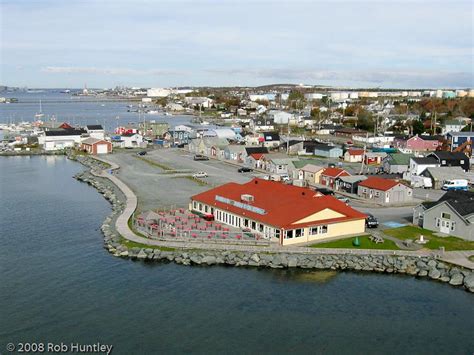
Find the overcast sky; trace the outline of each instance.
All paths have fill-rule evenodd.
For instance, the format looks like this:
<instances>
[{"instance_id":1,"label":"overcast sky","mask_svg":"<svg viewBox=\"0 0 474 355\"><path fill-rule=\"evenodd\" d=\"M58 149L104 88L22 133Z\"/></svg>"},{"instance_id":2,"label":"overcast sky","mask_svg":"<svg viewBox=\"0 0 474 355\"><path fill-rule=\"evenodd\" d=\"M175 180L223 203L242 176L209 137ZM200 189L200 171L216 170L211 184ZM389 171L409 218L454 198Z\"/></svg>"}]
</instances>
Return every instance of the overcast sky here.
<instances>
[{"instance_id":1,"label":"overcast sky","mask_svg":"<svg viewBox=\"0 0 474 355\"><path fill-rule=\"evenodd\" d=\"M473 1L434 1L360 1L356 0L338 1L234 1L218 0L214 1L70 0L1 0L1 71L0 84L13 86L46 87L88 87L104 88L119 85L153 87L196 85L258 85L284 82L357 87L474 87L473 30Z\"/></svg>"}]
</instances>

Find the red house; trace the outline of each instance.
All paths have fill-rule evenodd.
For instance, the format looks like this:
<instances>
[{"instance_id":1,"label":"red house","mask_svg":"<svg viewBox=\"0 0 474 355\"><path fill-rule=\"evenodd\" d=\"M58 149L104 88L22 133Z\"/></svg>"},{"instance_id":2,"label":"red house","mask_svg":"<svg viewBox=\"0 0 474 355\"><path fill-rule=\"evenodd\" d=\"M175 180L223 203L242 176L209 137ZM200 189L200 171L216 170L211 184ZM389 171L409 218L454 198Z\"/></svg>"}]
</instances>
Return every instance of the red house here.
<instances>
[{"instance_id":1,"label":"red house","mask_svg":"<svg viewBox=\"0 0 474 355\"><path fill-rule=\"evenodd\" d=\"M102 154L107 154L112 152L112 143L107 141L94 138L87 138L81 142L81 150L83 150L93 155Z\"/></svg>"},{"instance_id":2,"label":"red house","mask_svg":"<svg viewBox=\"0 0 474 355\"><path fill-rule=\"evenodd\" d=\"M343 169L337 168L327 168L325 169L324 169L320 176L320 184L330 187L330 188L334 188L336 178L344 176L351 176L348 172Z\"/></svg>"},{"instance_id":3,"label":"red house","mask_svg":"<svg viewBox=\"0 0 474 355\"><path fill-rule=\"evenodd\" d=\"M440 137L434 136L424 136L426 135L420 136L416 135L412 137L407 139L395 139L394 141L395 147L408 152L431 151L436 151L437 148L442 145L442 143L439 138Z\"/></svg>"}]
</instances>

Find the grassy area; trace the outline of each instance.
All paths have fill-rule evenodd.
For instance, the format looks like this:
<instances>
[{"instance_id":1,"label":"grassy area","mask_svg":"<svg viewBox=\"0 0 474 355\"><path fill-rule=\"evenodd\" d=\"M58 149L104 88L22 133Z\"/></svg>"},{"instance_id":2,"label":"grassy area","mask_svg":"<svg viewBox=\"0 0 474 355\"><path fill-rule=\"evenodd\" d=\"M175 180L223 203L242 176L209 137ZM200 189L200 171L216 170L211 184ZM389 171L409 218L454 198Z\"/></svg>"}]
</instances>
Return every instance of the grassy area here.
<instances>
[{"instance_id":1,"label":"grassy area","mask_svg":"<svg viewBox=\"0 0 474 355\"><path fill-rule=\"evenodd\" d=\"M474 262L474 255L470 255L472 256L468 257L468 260L472 262Z\"/></svg>"},{"instance_id":2,"label":"grassy area","mask_svg":"<svg viewBox=\"0 0 474 355\"><path fill-rule=\"evenodd\" d=\"M382 243L377 244L369 239L369 235L365 235L363 236L359 236L360 246L357 247L352 244L355 237L352 237L338 240L310 245L310 247L317 248L339 248L362 249L368 249L391 250L399 250L399 249L394 242L390 240L386 240Z\"/></svg>"},{"instance_id":3,"label":"grassy area","mask_svg":"<svg viewBox=\"0 0 474 355\"><path fill-rule=\"evenodd\" d=\"M135 248L133 247L143 248L158 249L162 251L174 251L177 249L173 248L160 246L153 245L149 245L135 242L127 240L128 239L122 239L120 243L128 248Z\"/></svg>"},{"instance_id":4,"label":"grassy area","mask_svg":"<svg viewBox=\"0 0 474 355\"><path fill-rule=\"evenodd\" d=\"M173 173L178 172L172 168L168 166L145 158L141 156L134 156L138 159L139 159L152 166L157 167L161 169L166 171L168 173Z\"/></svg>"},{"instance_id":5,"label":"grassy area","mask_svg":"<svg viewBox=\"0 0 474 355\"><path fill-rule=\"evenodd\" d=\"M434 232L414 226L406 226L404 227L396 228L384 230L384 233L390 236L392 236L401 240L411 239L414 240L419 239L419 235L423 235L429 242L424 245L425 248L432 249L438 249L443 246L446 251L459 250L474 250L474 242L470 241L466 241L456 237L439 237L434 235Z\"/></svg>"},{"instance_id":6,"label":"grassy area","mask_svg":"<svg viewBox=\"0 0 474 355\"><path fill-rule=\"evenodd\" d=\"M194 178L193 176L188 175L186 176L177 176L173 178L180 179L187 179L199 185L200 186L207 186L208 184L208 183L202 180Z\"/></svg>"}]
</instances>

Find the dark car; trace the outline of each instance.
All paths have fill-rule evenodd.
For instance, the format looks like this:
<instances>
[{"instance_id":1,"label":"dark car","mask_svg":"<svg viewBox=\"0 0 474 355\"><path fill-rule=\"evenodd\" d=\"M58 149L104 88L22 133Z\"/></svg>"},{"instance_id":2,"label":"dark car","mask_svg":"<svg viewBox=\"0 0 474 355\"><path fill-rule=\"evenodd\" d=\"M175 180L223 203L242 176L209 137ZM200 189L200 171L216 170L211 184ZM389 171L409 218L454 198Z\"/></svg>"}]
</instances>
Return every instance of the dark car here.
<instances>
[{"instance_id":1,"label":"dark car","mask_svg":"<svg viewBox=\"0 0 474 355\"><path fill-rule=\"evenodd\" d=\"M194 160L197 161L203 161L208 160L210 159L206 156L200 154L197 154L194 156Z\"/></svg>"},{"instance_id":2,"label":"dark car","mask_svg":"<svg viewBox=\"0 0 474 355\"><path fill-rule=\"evenodd\" d=\"M240 173L251 172L253 171L253 169L246 167L242 167L238 169L239 174Z\"/></svg>"},{"instance_id":3,"label":"dark car","mask_svg":"<svg viewBox=\"0 0 474 355\"><path fill-rule=\"evenodd\" d=\"M371 214L367 214L367 217L365 223L367 228L377 228L379 224L378 220Z\"/></svg>"},{"instance_id":4,"label":"dark car","mask_svg":"<svg viewBox=\"0 0 474 355\"><path fill-rule=\"evenodd\" d=\"M326 188L316 188L316 191L319 192L324 195L334 195L334 191L331 190Z\"/></svg>"},{"instance_id":5,"label":"dark car","mask_svg":"<svg viewBox=\"0 0 474 355\"><path fill-rule=\"evenodd\" d=\"M148 153L145 151L141 151L137 153L137 155L142 156L146 155Z\"/></svg>"}]
</instances>

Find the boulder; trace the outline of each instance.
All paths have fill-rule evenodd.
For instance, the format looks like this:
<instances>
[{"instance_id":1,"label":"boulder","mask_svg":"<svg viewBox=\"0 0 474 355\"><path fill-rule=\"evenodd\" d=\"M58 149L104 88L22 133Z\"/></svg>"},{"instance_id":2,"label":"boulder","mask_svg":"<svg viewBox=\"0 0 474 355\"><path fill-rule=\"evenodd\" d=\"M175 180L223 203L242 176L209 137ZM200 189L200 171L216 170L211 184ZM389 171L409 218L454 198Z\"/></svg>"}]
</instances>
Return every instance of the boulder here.
<instances>
[{"instance_id":1,"label":"boulder","mask_svg":"<svg viewBox=\"0 0 474 355\"><path fill-rule=\"evenodd\" d=\"M437 264L435 260L429 260L427 264L429 267L434 268L435 268Z\"/></svg>"},{"instance_id":2,"label":"boulder","mask_svg":"<svg viewBox=\"0 0 474 355\"><path fill-rule=\"evenodd\" d=\"M464 285L468 290L474 289L474 274L472 271L470 274L464 277Z\"/></svg>"},{"instance_id":3,"label":"boulder","mask_svg":"<svg viewBox=\"0 0 474 355\"><path fill-rule=\"evenodd\" d=\"M252 254L250 258L250 262L251 261L254 263L258 264L260 261L261 260L259 256L257 255L259 254L254 253L256 254Z\"/></svg>"},{"instance_id":4,"label":"boulder","mask_svg":"<svg viewBox=\"0 0 474 355\"><path fill-rule=\"evenodd\" d=\"M437 279L440 278L441 274L441 273L438 269L434 268L433 268L429 271L428 276L433 279Z\"/></svg>"},{"instance_id":5,"label":"boulder","mask_svg":"<svg viewBox=\"0 0 474 355\"><path fill-rule=\"evenodd\" d=\"M147 257L147 256L146 252L142 249L137 255L137 258L140 259L146 259Z\"/></svg>"},{"instance_id":6,"label":"boulder","mask_svg":"<svg viewBox=\"0 0 474 355\"><path fill-rule=\"evenodd\" d=\"M216 257L214 256L207 256L203 257L201 262L204 264L211 265L216 264Z\"/></svg>"},{"instance_id":7,"label":"boulder","mask_svg":"<svg viewBox=\"0 0 474 355\"><path fill-rule=\"evenodd\" d=\"M298 265L298 261L297 257L293 256L290 256L288 259L288 267L296 267Z\"/></svg>"},{"instance_id":8,"label":"boulder","mask_svg":"<svg viewBox=\"0 0 474 355\"><path fill-rule=\"evenodd\" d=\"M464 277L463 276L461 273L455 273L451 275L451 280L450 278L449 284L450 284L454 286L459 286L463 284Z\"/></svg>"}]
</instances>

